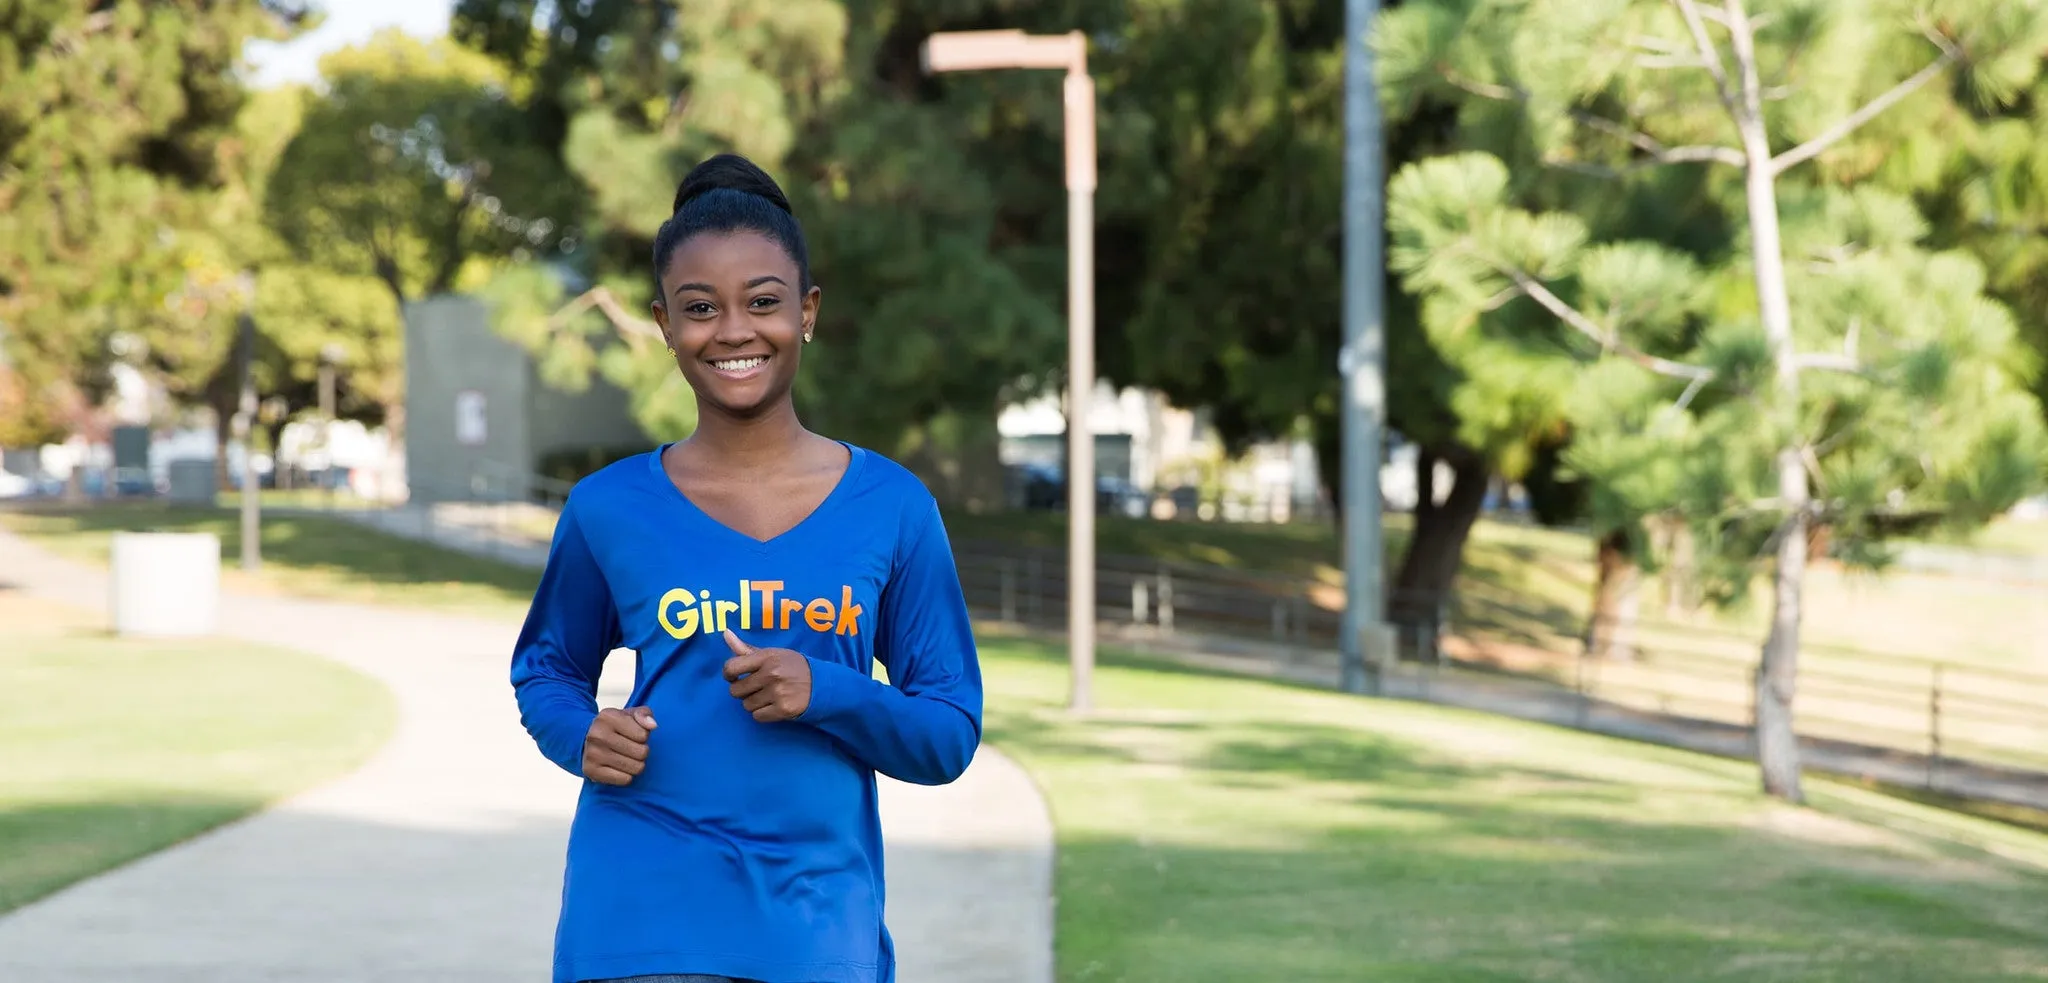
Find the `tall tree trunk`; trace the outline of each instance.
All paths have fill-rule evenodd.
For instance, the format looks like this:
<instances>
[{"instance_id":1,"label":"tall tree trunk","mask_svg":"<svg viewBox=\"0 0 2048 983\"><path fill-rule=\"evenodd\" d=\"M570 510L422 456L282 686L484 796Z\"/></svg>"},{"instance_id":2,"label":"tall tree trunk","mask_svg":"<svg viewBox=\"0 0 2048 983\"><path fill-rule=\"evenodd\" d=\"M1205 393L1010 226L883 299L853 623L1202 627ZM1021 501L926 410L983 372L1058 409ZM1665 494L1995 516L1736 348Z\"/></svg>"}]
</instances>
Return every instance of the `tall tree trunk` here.
<instances>
[{"instance_id":1,"label":"tall tree trunk","mask_svg":"<svg viewBox=\"0 0 2048 983\"><path fill-rule=\"evenodd\" d=\"M1641 572L1630 551L1631 544L1627 530L1615 530L1600 538L1596 550L1597 576L1592 609L1583 637L1586 650L1591 657L1619 661L1632 661L1636 656L1636 625L1639 613Z\"/></svg>"},{"instance_id":2,"label":"tall tree trunk","mask_svg":"<svg viewBox=\"0 0 2048 983\"><path fill-rule=\"evenodd\" d=\"M1755 736L1763 789L1769 795L1795 803L1803 801L1794 711L1802 613L1803 582L1808 558L1809 490L1799 438L1787 427L1787 444L1775 455L1780 504L1785 517L1778 533L1771 627L1761 651L1755 682ZM1774 354L1776 411L1788 426L1797 419L1800 391L1775 189L1775 167L1764 122L1752 27L1739 0L1727 0L1725 7L1731 43L1742 78L1735 114L1745 157L1747 203L1760 319Z\"/></svg>"},{"instance_id":3,"label":"tall tree trunk","mask_svg":"<svg viewBox=\"0 0 2048 983\"><path fill-rule=\"evenodd\" d=\"M1416 461L1418 496L1414 526L1387 605L1389 619L1401 627L1415 626L1434 615L1447 600L1461 566L1464 545L1484 503L1489 472L1485 460L1475 451L1458 445L1420 448ZM1441 505L1435 502L1435 465L1440 462L1450 465L1453 483Z\"/></svg>"},{"instance_id":4,"label":"tall tree trunk","mask_svg":"<svg viewBox=\"0 0 2048 983\"><path fill-rule=\"evenodd\" d=\"M289 422L289 418L281 414L277 419L261 424L265 437L265 453L272 457L273 475L276 489L289 490L291 486L290 475L281 457L282 432Z\"/></svg>"},{"instance_id":5,"label":"tall tree trunk","mask_svg":"<svg viewBox=\"0 0 2048 983\"><path fill-rule=\"evenodd\" d=\"M215 488L222 493L229 491L232 478L229 459L229 450L232 444L233 410L216 405L213 408L215 439ZM245 474L249 468L245 460Z\"/></svg>"}]
</instances>

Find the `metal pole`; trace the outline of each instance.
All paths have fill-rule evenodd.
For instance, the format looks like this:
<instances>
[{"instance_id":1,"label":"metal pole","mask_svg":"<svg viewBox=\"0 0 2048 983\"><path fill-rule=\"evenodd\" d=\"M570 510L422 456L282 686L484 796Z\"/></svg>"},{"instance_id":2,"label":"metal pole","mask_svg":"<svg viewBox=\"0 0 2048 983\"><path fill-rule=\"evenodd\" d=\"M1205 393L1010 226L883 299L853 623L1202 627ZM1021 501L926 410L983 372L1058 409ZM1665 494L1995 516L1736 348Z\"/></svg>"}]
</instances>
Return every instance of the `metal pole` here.
<instances>
[{"instance_id":1,"label":"metal pole","mask_svg":"<svg viewBox=\"0 0 2048 983\"><path fill-rule=\"evenodd\" d=\"M260 568L260 548L259 483L253 460L254 450L251 438L257 410L257 400L253 379L254 324L252 316L245 310L240 316L241 378L240 406L235 428L243 451L240 514L241 546L240 564L244 570L253 572Z\"/></svg>"},{"instance_id":2,"label":"metal pole","mask_svg":"<svg viewBox=\"0 0 2048 983\"><path fill-rule=\"evenodd\" d=\"M1347 0L1345 55L1345 139L1343 305L1344 344L1339 360L1343 378L1343 526L1347 598L1343 626L1343 689L1356 694L1367 690L1366 658L1382 655L1382 514L1378 475L1385 418L1383 369L1384 335L1382 216L1383 154L1379 108L1368 36L1379 7L1377 0Z\"/></svg>"},{"instance_id":3,"label":"metal pole","mask_svg":"<svg viewBox=\"0 0 2048 983\"><path fill-rule=\"evenodd\" d=\"M321 421L321 447L326 459L326 466L323 472L324 499L331 509L335 497L332 440L332 432L335 410L335 368L331 360L324 355L319 370L319 396Z\"/></svg>"},{"instance_id":4,"label":"metal pole","mask_svg":"<svg viewBox=\"0 0 2048 983\"><path fill-rule=\"evenodd\" d=\"M1095 380L1093 306L1093 194L1096 182L1094 86L1085 66L1085 39L1077 31L1072 37L1077 51L1064 83L1064 134L1067 186L1069 193L1069 321L1067 391L1068 448L1070 711L1085 712L1092 707L1092 675L1095 659L1095 494L1094 439L1087 413Z\"/></svg>"}]
</instances>

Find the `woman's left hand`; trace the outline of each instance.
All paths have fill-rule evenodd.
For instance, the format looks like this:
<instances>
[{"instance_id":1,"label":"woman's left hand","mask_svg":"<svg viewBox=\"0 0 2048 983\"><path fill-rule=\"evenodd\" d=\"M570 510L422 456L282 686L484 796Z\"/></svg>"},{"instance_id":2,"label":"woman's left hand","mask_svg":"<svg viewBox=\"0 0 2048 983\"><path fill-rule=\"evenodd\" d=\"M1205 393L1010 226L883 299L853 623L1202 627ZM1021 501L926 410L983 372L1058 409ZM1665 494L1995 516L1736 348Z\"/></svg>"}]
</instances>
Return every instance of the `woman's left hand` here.
<instances>
[{"instance_id":1,"label":"woman's left hand","mask_svg":"<svg viewBox=\"0 0 2048 983\"><path fill-rule=\"evenodd\" d=\"M731 684L730 691L760 723L794 720L808 708L811 692L811 675L808 659L793 650L781 648L758 648L741 641L731 630L722 633L734 655L724 665L723 676Z\"/></svg>"}]
</instances>

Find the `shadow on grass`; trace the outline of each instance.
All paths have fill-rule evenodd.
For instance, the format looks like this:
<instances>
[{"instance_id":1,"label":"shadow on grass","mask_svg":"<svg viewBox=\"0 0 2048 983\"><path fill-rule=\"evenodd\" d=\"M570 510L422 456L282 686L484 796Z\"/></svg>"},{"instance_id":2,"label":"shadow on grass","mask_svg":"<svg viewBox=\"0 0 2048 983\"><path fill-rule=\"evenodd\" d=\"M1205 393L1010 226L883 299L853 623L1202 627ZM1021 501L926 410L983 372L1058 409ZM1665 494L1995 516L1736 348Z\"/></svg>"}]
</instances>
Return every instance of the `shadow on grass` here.
<instances>
[{"instance_id":1,"label":"shadow on grass","mask_svg":"<svg viewBox=\"0 0 2048 983\"><path fill-rule=\"evenodd\" d=\"M262 519L261 554L265 567L286 577L313 575L376 593L378 588L401 589L426 585L462 585L472 601L524 604L531 598L538 572L395 537L338 519L300 514L269 515ZM231 509L179 507L140 502L72 510L40 510L9 515L6 523L15 530L77 556L105 561L114 531L208 532L219 536L224 570L239 564L241 540L238 514Z\"/></svg>"},{"instance_id":2,"label":"shadow on grass","mask_svg":"<svg viewBox=\"0 0 2048 983\"><path fill-rule=\"evenodd\" d=\"M1853 858L1721 832L1672 827L1620 844L1592 839L1561 847L1558 840L1614 832L1597 824L1529 824L1503 837L1500 822L1476 828L1439 811L1445 823L1428 832L1349 833L1301 840L1287 849L1204 847L1132 837L1065 838L1060 848L1060 977L1174 981L1532 980L1634 981L1643 980L1956 981L2034 978L2048 949L2048 933L2020 907L2040 898L2040 891L1988 890L1974 883L1885 882L1856 870Z\"/></svg>"},{"instance_id":3,"label":"shadow on grass","mask_svg":"<svg viewBox=\"0 0 2048 983\"><path fill-rule=\"evenodd\" d=\"M1112 818L1089 814L1089 835L1063 835L1059 862L1061 979L1196 980L1704 980L1747 979L1893 981L2028 979L2048 961L2048 928L2030 914L2048 902L2048 877L2016 871L1942 870L1862 845L1822 843L1744 825L1652 818L1642 792L1543 769L1449 768L1386 743L1354 744L1305 763L1288 757L1321 741L1321 730L1249 753L1227 738L1193 766L1186 781L1210 786L1213 812L1160 792L1160 816L1194 812L1185 827L1136 820L1129 836L1094 831ZM1301 818L1332 796L1358 804L1352 818L1317 827ZM1298 779L1264 791L1227 780L1244 769ZM1241 823L1260 795L1272 800L1264 823L1231 826L1219 812ZM1085 804L1062 802L1056 773L1050 780L1057 810L1087 813ZM1487 793L1502 782L1540 787L1520 795ZM1035 753L1028 737L1013 744L1028 763Z\"/></svg>"},{"instance_id":4,"label":"shadow on grass","mask_svg":"<svg viewBox=\"0 0 2048 983\"><path fill-rule=\"evenodd\" d=\"M1055 705L1058 652L1021 645L1002 653L1030 667L989 715L988 736L1037 775L1060 822L1060 979L1211 981L1278 980L1877 981L2033 979L2048 965L2048 872L1986 852L1955 831L1928 835L1851 810L1810 811L1770 804L1710 760L1629 747L1609 772L1599 738L1519 754L1505 730L1474 759L1392 731L1286 718L1298 710L1287 683L1229 678L1104 650L1097 713L1075 719ZM1512 727L1475 718L1471 727Z\"/></svg>"}]
</instances>

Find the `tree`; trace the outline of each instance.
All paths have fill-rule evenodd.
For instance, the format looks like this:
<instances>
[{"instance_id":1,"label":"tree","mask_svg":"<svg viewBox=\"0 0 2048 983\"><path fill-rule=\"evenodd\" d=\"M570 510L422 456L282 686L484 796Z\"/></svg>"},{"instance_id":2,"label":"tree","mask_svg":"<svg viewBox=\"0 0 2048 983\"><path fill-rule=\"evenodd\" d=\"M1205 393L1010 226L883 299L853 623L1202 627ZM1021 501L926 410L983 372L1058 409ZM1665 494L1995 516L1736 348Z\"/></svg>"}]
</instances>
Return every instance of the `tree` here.
<instances>
[{"instance_id":1,"label":"tree","mask_svg":"<svg viewBox=\"0 0 2048 983\"><path fill-rule=\"evenodd\" d=\"M1560 167L1686 189L1724 214L1733 247L1696 255L1657 242L1598 238L1578 214L1518 204L1513 175L1495 154L1474 150L1405 167L1390 189L1391 261L1425 298L1425 322L1435 337L1485 333L1521 350L1518 372L1561 380L1575 434L1566 460L1599 488L1593 507L1631 519L1669 512L1687 520L1719 600L1739 598L1764 555L1771 556L1772 616L1756 674L1756 744L1764 790L1789 801L1802 798L1793 717L1803 584L1812 533L1823 528L1844 560L1881 564L1884 537L1919 524L1980 524L2040 481L2045 441L2010 314L1984 295L1984 269L1966 255L1925 249L1928 227L1910 201L1871 187L1843 188L1801 178L1800 165L1880 154L1890 127L1911 127L1949 95L2005 102L2033 79L2048 30L2048 7L1969 0L1918 4L1785 2L1752 19L1743 0L1616 0L1518 3L1442 0L1394 12L1380 27L1391 99L1427 94L1463 99L1461 113L1499 122L1487 131ZM1602 154L1580 136L1588 130L1613 137Z\"/></svg>"},{"instance_id":2,"label":"tree","mask_svg":"<svg viewBox=\"0 0 2048 983\"><path fill-rule=\"evenodd\" d=\"M519 139L518 110L497 63L445 39L429 43L389 30L362 46L331 53L320 64L327 91L310 99L297 133L284 151L266 192L270 225L292 263L319 270L325 277L374 278L387 293L392 317L358 317L352 322L364 331L399 326L406 303L455 289L465 276L483 277L476 265L500 258L558 253L574 246L575 229L560 218L572 201L563 193L564 177L549 156ZM403 419L398 386L385 383L363 388L385 400L381 414L397 432ZM342 291L359 298L354 282L290 273L302 298L308 290ZM363 335L365 354L393 351L394 340Z\"/></svg>"},{"instance_id":3,"label":"tree","mask_svg":"<svg viewBox=\"0 0 2048 983\"><path fill-rule=\"evenodd\" d=\"M222 251L216 229L223 187L232 181L230 144L244 92L234 72L247 39L284 39L306 19L305 5L277 0L165 5L129 0L84 4L62 0L29 0L0 7L0 342L29 412L0 423L12 442L39 443L85 423L108 389L111 367L134 338L149 341L174 389L214 372L225 348L207 319L225 281L212 262Z\"/></svg>"},{"instance_id":4,"label":"tree","mask_svg":"<svg viewBox=\"0 0 2048 983\"><path fill-rule=\"evenodd\" d=\"M1118 383L1156 387L1179 405L1206 408L1228 447L1310 433L1328 499L1341 504L1341 377L1335 370L1341 342L1343 3L1331 1L1285 4L1231 0L1136 6L1096 58L1106 117L1117 121L1105 134L1098 253L1102 371ZM1453 405L1461 374L1420 325L1417 303L1387 275L1388 425L1417 447L1418 484L1427 490L1390 586L1389 615L1402 620L1432 617L1462 566L1463 548L1494 476L1542 481L1566 432L1553 414L1510 400ZM1457 133L1452 106L1437 103L1389 118L1385 144L1391 167L1442 149ZM1436 480L1440 464L1451 476L1449 489Z\"/></svg>"},{"instance_id":5,"label":"tree","mask_svg":"<svg viewBox=\"0 0 2048 983\"><path fill-rule=\"evenodd\" d=\"M687 392L659 353L612 341L644 315L649 294L648 250L682 176L695 162L720 149L743 152L778 176L806 227L815 278L826 290L816 344L797 396L807 413L839 433L904 457L946 498L992 500L996 494L994 418L1002 395L1048 382L1060 331L1059 86L1041 78L959 80L941 87L918 72L916 44L941 24L925 3L709 0L691 5L687 16L556 4L539 22L515 9L479 3L458 8L455 34L496 57L531 92L525 109L532 140L550 149L576 177L585 248L546 269L507 269L490 289L500 330L536 351L564 385L599 374L630 391L643 428L667 438L684 433L695 420Z\"/></svg>"},{"instance_id":6,"label":"tree","mask_svg":"<svg viewBox=\"0 0 2048 983\"><path fill-rule=\"evenodd\" d=\"M1906 139L1893 153L1858 162L1872 179L1919 198L1933 225L1932 242L1966 250L1981 259L1990 275L1989 292L2015 313L2029 348L2048 359L2048 242L2041 234L2048 226L2048 119L2039 110L2048 96L2048 79L2039 78L2008 103L1955 102L1942 117ZM2048 372L2036 377L2034 391L2048 414Z\"/></svg>"}]
</instances>

